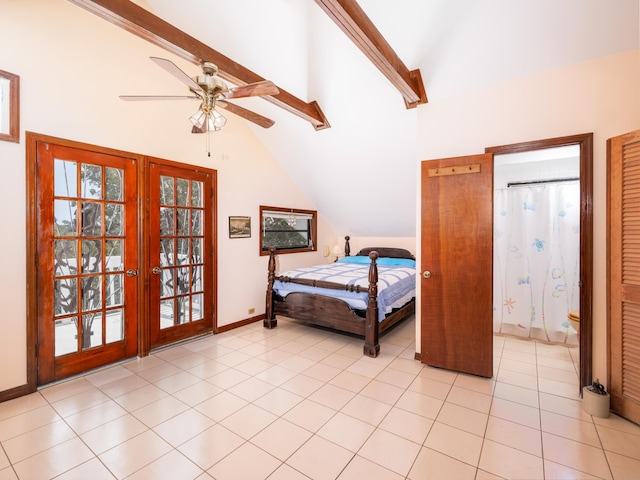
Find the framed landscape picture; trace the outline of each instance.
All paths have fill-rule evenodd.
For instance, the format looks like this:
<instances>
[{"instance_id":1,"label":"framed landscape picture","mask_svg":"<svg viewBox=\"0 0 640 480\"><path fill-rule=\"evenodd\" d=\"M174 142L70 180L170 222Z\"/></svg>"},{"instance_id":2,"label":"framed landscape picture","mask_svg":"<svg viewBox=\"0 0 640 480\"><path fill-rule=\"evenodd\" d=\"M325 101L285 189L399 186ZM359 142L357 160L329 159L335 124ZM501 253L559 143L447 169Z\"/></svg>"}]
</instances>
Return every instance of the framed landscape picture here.
<instances>
[{"instance_id":1,"label":"framed landscape picture","mask_svg":"<svg viewBox=\"0 0 640 480\"><path fill-rule=\"evenodd\" d=\"M229 216L229 238L247 238L251 237L251 217L247 216Z\"/></svg>"}]
</instances>

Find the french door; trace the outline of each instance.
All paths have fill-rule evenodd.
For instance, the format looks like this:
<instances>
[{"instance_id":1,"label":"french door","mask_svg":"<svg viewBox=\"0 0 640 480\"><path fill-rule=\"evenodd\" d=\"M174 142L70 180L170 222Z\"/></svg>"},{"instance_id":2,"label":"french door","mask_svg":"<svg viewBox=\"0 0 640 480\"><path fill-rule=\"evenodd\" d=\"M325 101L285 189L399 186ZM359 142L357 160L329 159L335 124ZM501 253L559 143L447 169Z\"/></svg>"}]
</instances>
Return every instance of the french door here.
<instances>
[{"instance_id":1,"label":"french door","mask_svg":"<svg viewBox=\"0 0 640 480\"><path fill-rule=\"evenodd\" d=\"M133 159L44 142L37 143L36 179L37 221L37 318L38 354L37 381L40 385L135 355L137 350L137 268L136 163Z\"/></svg>"},{"instance_id":2,"label":"french door","mask_svg":"<svg viewBox=\"0 0 640 480\"><path fill-rule=\"evenodd\" d=\"M214 330L216 306L215 219L216 171L27 132L27 256L34 261L27 263L27 391L32 392L41 385L137 355L148 355L151 349Z\"/></svg>"},{"instance_id":3,"label":"french door","mask_svg":"<svg viewBox=\"0 0 640 480\"><path fill-rule=\"evenodd\" d=\"M214 173L185 165L169 164L151 161L149 165L149 229L150 233L149 258L149 293L150 347L155 348L213 330L214 292L215 274L213 260L213 243L215 224L213 217Z\"/></svg>"}]
</instances>

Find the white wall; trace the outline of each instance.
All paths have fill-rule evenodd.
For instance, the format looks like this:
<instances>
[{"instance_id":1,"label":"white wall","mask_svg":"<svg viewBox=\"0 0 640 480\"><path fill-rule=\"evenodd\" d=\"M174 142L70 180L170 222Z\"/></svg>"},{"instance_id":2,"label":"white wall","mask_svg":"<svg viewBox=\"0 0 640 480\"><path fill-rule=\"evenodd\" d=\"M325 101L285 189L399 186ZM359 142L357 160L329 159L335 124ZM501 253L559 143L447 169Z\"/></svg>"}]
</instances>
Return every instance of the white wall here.
<instances>
[{"instance_id":1,"label":"white wall","mask_svg":"<svg viewBox=\"0 0 640 480\"><path fill-rule=\"evenodd\" d=\"M593 132L594 136L594 217L593 372L601 381L607 378L606 299L606 139L640 128L640 51L636 50L584 63L570 66L430 103L419 110L417 178L419 183L420 162L424 160L481 153L488 147ZM418 212L416 232L419 239L420 221Z\"/></svg>"},{"instance_id":2,"label":"white wall","mask_svg":"<svg viewBox=\"0 0 640 480\"><path fill-rule=\"evenodd\" d=\"M0 297L3 307L0 316L0 392L26 383L26 284L25 131L29 131L215 169L218 173L218 325L226 325L263 313L267 278L267 258L258 255L259 204L315 210L306 196L288 177L243 120L230 114L225 129L211 136L211 158L205 155L205 137L191 134L188 118L199 106L191 102L122 102L118 94L188 94L180 83L149 60L149 55L169 58L187 72L198 73L199 67L185 62L64 0L3 0L1 15L0 69L19 75L21 83L21 140L19 144L0 142L0 194L3 234L0 238L0 260L4 273L0 278ZM228 218L231 214L252 216L252 236L246 239L228 239ZM281 257L279 267L283 269L325 261L321 251ZM337 238L320 215L318 244L334 245ZM255 308L255 314L247 313L250 308Z\"/></svg>"}]
</instances>

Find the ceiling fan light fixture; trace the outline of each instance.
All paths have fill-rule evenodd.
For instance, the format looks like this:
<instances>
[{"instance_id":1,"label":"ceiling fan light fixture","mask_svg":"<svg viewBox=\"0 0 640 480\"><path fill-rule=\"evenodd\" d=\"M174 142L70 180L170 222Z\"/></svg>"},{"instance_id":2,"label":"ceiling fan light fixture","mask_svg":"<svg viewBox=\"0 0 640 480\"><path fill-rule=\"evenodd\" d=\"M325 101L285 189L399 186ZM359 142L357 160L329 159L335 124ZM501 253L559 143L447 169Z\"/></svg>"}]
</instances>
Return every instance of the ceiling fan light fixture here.
<instances>
[{"instance_id":1,"label":"ceiling fan light fixture","mask_svg":"<svg viewBox=\"0 0 640 480\"><path fill-rule=\"evenodd\" d=\"M216 128L216 130L218 130L223 127L226 123L227 119L216 110L214 108L211 112L211 114L210 118L213 118L213 123Z\"/></svg>"},{"instance_id":2,"label":"ceiling fan light fixture","mask_svg":"<svg viewBox=\"0 0 640 480\"><path fill-rule=\"evenodd\" d=\"M197 130L197 133L213 132L218 131L226 124L227 119L216 110L212 108L208 113L201 108L197 112L192 115L189 119Z\"/></svg>"},{"instance_id":3,"label":"ceiling fan light fixture","mask_svg":"<svg viewBox=\"0 0 640 480\"><path fill-rule=\"evenodd\" d=\"M193 125L199 129L203 129L202 128L207 118L207 116L205 112L204 112L201 107L199 110L192 115L189 119L192 123Z\"/></svg>"}]
</instances>

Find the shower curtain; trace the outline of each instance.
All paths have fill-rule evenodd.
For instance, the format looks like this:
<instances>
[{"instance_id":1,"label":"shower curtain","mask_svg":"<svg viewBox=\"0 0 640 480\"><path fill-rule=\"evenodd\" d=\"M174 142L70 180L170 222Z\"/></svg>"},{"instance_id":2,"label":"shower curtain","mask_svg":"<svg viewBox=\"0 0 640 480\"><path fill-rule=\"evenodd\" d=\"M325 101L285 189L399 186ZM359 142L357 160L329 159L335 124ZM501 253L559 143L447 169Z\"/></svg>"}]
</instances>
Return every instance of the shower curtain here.
<instances>
[{"instance_id":1,"label":"shower curtain","mask_svg":"<svg viewBox=\"0 0 640 480\"><path fill-rule=\"evenodd\" d=\"M578 335L566 318L570 311L579 308L579 272L580 204L579 181L510 187L494 191L494 332L558 343L578 345Z\"/></svg>"}]
</instances>

